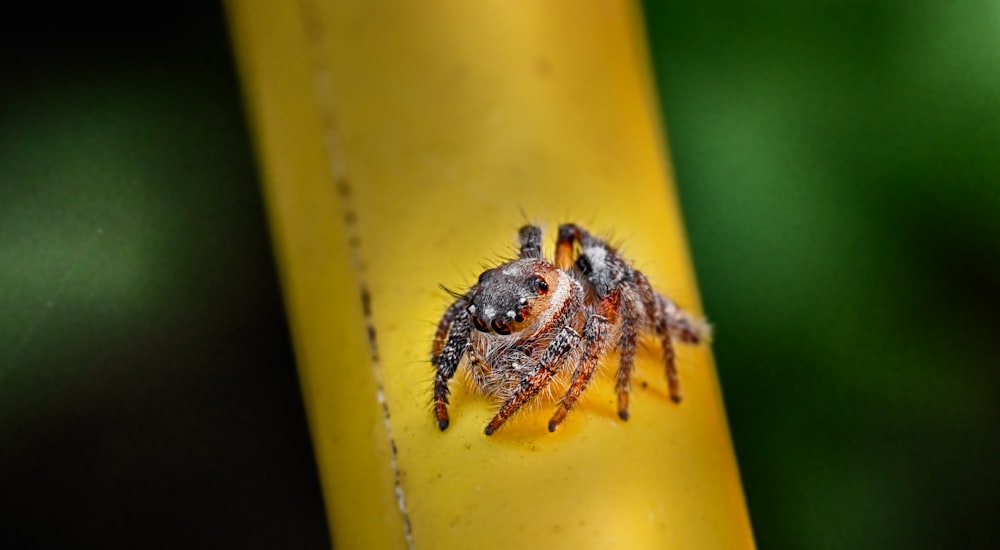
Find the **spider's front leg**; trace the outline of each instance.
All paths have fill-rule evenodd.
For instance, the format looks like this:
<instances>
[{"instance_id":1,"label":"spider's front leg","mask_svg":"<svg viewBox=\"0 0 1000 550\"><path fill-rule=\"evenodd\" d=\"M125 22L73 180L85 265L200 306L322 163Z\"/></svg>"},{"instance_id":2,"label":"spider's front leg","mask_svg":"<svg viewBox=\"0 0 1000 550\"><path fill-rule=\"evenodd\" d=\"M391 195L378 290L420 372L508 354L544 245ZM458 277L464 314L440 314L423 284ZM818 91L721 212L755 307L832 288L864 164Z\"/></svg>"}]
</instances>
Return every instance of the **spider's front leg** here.
<instances>
[{"instance_id":1,"label":"spider's front leg","mask_svg":"<svg viewBox=\"0 0 1000 550\"><path fill-rule=\"evenodd\" d=\"M522 406L537 394L549 383L561 364L570 352L579 345L580 335L570 326L564 326L558 333L545 350L540 361L529 375L522 379L512 396L504 404L484 430L485 435L490 435L498 429Z\"/></svg>"},{"instance_id":2,"label":"spider's front leg","mask_svg":"<svg viewBox=\"0 0 1000 550\"><path fill-rule=\"evenodd\" d=\"M458 298L446 311L439 322L432 347L431 363L436 367L434 387L434 412L439 428L443 431L449 426L449 418L447 410L449 389L448 384L469 347L469 337L471 330L467 305L473 292L471 289L467 294Z\"/></svg>"}]
</instances>

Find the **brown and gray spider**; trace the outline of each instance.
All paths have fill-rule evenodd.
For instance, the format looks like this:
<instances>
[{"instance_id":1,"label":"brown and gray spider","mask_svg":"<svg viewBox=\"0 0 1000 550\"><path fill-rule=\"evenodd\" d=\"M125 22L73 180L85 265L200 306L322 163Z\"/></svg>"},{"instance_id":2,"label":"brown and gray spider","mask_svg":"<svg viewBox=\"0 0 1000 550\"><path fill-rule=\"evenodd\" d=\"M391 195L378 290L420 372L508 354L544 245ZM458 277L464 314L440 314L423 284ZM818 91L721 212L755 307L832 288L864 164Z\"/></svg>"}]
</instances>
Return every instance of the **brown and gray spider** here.
<instances>
[{"instance_id":1,"label":"brown and gray spider","mask_svg":"<svg viewBox=\"0 0 1000 550\"><path fill-rule=\"evenodd\" d=\"M464 360L477 390L504 403L484 431L489 436L552 381L563 373L567 364L576 365L568 385L547 427L553 432L565 418L588 385L603 354L616 349L620 355L616 384L619 417L627 421L630 383L639 331L653 332L662 343L663 358L671 399L680 403L681 393L672 340L699 344L709 337L709 326L703 320L692 316L652 288L646 276L626 262L613 247L575 224L566 224L559 227L554 264L544 259L541 248L542 229L530 224L519 229L520 257L483 272L476 284L463 294L459 294L440 319L433 343L431 361L436 369L434 388L434 413L440 430L448 428L448 383ZM576 244L581 252L574 260Z\"/></svg>"}]
</instances>

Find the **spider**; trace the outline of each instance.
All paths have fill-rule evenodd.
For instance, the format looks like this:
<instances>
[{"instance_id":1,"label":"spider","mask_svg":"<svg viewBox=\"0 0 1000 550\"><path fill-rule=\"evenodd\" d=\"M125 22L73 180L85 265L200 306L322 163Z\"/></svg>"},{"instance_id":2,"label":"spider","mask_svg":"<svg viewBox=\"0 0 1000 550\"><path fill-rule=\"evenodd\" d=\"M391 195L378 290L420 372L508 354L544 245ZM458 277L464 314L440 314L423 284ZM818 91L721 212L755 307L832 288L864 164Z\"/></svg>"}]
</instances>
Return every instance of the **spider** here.
<instances>
[{"instance_id":1,"label":"spider","mask_svg":"<svg viewBox=\"0 0 1000 550\"><path fill-rule=\"evenodd\" d=\"M554 264L544 259L541 248L542 230L536 225L526 225L519 230L520 257L484 271L466 293L452 293L456 299L446 310L438 324L432 347L431 362L436 369L433 403L434 414L439 428L444 431L449 425L448 405L449 382L464 359L477 390L503 403L484 431L489 436L556 378L565 377L566 365L575 365L567 387L547 427L551 433L562 423L591 380L602 355L615 349L621 354L616 379L618 417L626 421L629 416L629 389L639 331L653 332L662 344L664 365L671 399L678 404L682 397L675 361L674 338L693 345L708 339L711 327L702 319L694 317L654 290L646 276L623 259L614 247L574 223L559 226ZM577 244L581 252L574 259Z\"/></svg>"}]
</instances>

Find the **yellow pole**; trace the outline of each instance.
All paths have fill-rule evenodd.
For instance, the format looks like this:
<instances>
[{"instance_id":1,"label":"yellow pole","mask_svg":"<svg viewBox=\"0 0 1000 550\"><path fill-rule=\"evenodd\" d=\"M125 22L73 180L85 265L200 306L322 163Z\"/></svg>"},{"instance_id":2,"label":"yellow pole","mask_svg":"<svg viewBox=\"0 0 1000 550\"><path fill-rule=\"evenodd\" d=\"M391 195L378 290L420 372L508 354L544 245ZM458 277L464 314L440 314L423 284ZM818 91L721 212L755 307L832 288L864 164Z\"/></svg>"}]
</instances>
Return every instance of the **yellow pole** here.
<instances>
[{"instance_id":1,"label":"yellow pole","mask_svg":"<svg viewBox=\"0 0 1000 550\"><path fill-rule=\"evenodd\" d=\"M551 403L518 415L492 437L482 433L497 405L453 381L451 427L439 432L430 408L433 371L428 358L436 321L451 300L437 284L459 289L471 285L485 264L512 253L518 226L537 220L546 228L546 251L551 256L557 222L578 222L596 233L613 233L657 288L691 311L700 309L657 113L639 10L629 1L278 1L229 0L231 28L255 133L276 251L335 546L351 548L752 548L753 542L713 362L707 346L677 348L685 402L671 403L656 347L639 354L629 422L618 419L610 363L556 433L546 431Z\"/></svg>"}]
</instances>

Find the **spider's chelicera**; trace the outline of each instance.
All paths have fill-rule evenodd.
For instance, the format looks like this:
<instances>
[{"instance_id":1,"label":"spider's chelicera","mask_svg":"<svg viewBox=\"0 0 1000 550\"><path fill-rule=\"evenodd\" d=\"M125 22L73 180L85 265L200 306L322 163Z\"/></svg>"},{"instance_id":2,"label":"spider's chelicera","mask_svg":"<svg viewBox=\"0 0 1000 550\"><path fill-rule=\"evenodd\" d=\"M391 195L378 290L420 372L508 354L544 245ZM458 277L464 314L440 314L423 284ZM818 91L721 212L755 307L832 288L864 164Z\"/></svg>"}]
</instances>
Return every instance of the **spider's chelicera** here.
<instances>
[{"instance_id":1,"label":"spider's chelicera","mask_svg":"<svg viewBox=\"0 0 1000 550\"><path fill-rule=\"evenodd\" d=\"M542 229L531 224L520 229L520 257L483 272L476 284L463 294L458 294L439 322L433 344L431 360L436 369L434 388L434 414L441 430L448 428L448 385L460 364L466 365L477 389L503 403L484 431L488 436L494 432L570 365L575 367L564 393L547 427L552 432L561 424L591 380L602 355L616 349L621 357L615 380L619 418L628 420L629 391L638 334L646 330L656 335L662 344L664 365L671 399L680 403L681 393L672 340L699 344L709 337L709 326L701 319L692 316L652 288L646 276L623 259L612 246L576 225L568 224L559 227L554 264L545 259L541 250Z\"/></svg>"}]
</instances>

